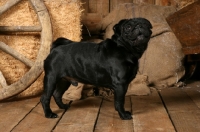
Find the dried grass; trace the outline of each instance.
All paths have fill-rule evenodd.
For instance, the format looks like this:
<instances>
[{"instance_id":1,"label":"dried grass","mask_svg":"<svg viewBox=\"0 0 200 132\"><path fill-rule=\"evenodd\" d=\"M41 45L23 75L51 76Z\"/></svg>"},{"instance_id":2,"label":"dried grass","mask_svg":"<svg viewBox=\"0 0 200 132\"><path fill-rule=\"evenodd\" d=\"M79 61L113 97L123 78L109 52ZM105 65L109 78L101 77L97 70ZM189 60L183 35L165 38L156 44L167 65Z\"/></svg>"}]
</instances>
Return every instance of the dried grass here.
<instances>
[{"instance_id":1,"label":"dried grass","mask_svg":"<svg viewBox=\"0 0 200 132\"><path fill-rule=\"evenodd\" d=\"M52 23L53 31L53 37L54 41L57 37L65 37L74 41L81 41L81 26L80 21L82 9L81 8L81 3L77 0L44 0L44 4L45 3L50 15ZM0 35L0 40L8 45L26 57L34 61L35 61L40 45L40 37L39 33L35 34L29 33L14 33L7 35ZM31 6L27 0L22 0L20 3L11 8L6 12L0 16L0 26L30 26L39 25L38 19L36 14ZM0 62L0 70L3 74L8 84L11 84L17 81L27 72L28 72L29 68L18 60L7 54L1 51L0 52L1 57ZM28 89L21 93L19 97L29 96L33 96L41 92L43 87L42 83L43 77L43 73ZM0 0L0 6L4 4L8 0Z\"/></svg>"}]
</instances>

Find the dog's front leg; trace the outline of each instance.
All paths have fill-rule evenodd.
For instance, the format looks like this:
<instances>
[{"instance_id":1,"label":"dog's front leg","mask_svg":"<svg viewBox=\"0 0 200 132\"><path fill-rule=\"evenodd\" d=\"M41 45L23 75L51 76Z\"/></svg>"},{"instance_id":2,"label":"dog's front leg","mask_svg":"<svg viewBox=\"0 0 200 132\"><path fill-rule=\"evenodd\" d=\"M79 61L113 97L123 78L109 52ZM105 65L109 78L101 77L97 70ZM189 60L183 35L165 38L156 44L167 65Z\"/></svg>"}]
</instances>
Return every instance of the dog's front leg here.
<instances>
[{"instance_id":1,"label":"dog's front leg","mask_svg":"<svg viewBox=\"0 0 200 132\"><path fill-rule=\"evenodd\" d=\"M125 96L127 89L123 87L118 87L118 88L114 90L114 103L116 111L118 111L118 113L121 119L125 120L129 120L133 118L132 117L131 112L127 111L125 111L124 106L125 100Z\"/></svg>"}]
</instances>

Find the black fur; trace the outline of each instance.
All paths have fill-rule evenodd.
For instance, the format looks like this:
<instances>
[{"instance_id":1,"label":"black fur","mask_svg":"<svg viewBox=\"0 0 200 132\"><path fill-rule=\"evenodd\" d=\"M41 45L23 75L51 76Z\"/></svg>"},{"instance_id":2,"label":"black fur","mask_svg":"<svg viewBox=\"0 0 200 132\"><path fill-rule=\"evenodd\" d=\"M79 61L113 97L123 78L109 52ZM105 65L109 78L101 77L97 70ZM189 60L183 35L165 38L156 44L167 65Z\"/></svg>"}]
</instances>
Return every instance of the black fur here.
<instances>
[{"instance_id":1,"label":"black fur","mask_svg":"<svg viewBox=\"0 0 200 132\"><path fill-rule=\"evenodd\" d=\"M67 90L71 83L76 86L78 81L87 84L91 84L97 86L110 88L114 90L114 102L115 108L118 112L120 117L125 120L132 119L131 112L125 111L124 106L125 95L129 84L134 78L137 72L138 68L138 60L146 49L149 40L152 32L151 31L152 26L149 21L143 18L134 18L132 19L126 19L122 20L117 24L113 27L114 33L111 39L107 39L98 44L90 42L74 42L64 38L59 38L53 43L52 48L50 53L44 62L45 77L44 78L44 92L41 98L41 102L44 110L45 116L48 118L56 118L57 114L53 113L50 107L50 101L52 94L58 106L62 109L68 109L69 105L62 102L62 97L63 93Z\"/></svg>"}]
</instances>

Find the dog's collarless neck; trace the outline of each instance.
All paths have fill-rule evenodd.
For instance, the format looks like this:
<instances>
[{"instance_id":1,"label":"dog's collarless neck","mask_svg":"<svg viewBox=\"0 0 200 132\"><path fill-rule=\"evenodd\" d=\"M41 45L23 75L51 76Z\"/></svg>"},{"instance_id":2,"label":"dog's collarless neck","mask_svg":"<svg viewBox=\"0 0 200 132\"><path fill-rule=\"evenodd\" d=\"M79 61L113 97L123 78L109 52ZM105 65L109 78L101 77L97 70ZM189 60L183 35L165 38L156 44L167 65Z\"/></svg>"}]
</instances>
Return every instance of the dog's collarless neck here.
<instances>
[{"instance_id":1,"label":"dog's collarless neck","mask_svg":"<svg viewBox=\"0 0 200 132\"><path fill-rule=\"evenodd\" d=\"M117 44L118 42L118 45L123 47L133 55L133 56L139 58L135 55L139 53L136 53L136 52L130 45L123 41L119 39L118 38Z\"/></svg>"}]
</instances>

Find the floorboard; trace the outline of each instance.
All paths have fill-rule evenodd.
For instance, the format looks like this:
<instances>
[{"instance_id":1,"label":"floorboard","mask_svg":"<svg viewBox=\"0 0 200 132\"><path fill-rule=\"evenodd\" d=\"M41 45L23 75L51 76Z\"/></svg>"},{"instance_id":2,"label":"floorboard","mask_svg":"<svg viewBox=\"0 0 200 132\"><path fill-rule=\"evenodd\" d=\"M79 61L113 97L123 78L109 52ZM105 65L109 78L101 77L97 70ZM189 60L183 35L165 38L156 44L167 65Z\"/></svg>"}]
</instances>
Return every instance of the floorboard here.
<instances>
[{"instance_id":1,"label":"floorboard","mask_svg":"<svg viewBox=\"0 0 200 132\"><path fill-rule=\"evenodd\" d=\"M102 97L93 97L87 98L83 100L75 101L72 103L70 108L66 111L59 109L52 98L51 105L52 111L59 115L59 118L53 119L48 119L44 117L43 110L38 97L29 99L11 100L0 102L0 112L1 116L0 121L0 131L5 132L53 132L63 132L67 131L72 132L200 132L200 81L196 81L191 83L186 86L179 88L169 88L158 90L152 88L152 94L148 96L127 96L125 100L125 109L132 112L133 120L121 120L117 112L114 107L114 102L113 97L103 99ZM70 101L65 101L66 104Z\"/></svg>"},{"instance_id":2,"label":"floorboard","mask_svg":"<svg viewBox=\"0 0 200 132\"><path fill-rule=\"evenodd\" d=\"M94 128L98 114L100 105L101 105L102 99L103 98L93 97L82 100L76 101L71 104L71 106L63 116L62 118L54 130L54 132L65 132L63 131L72 132L92 132Z\"/></svg>"},{"instance_id":3,"label":"floorboard","mask_svg":"<svg viewBox=\"0 0 200 132\"><path fill-rule=\"evenodd\" d=\"M103 102L100 111L99 117L96 125L95 130L94 132L124 132L133 132L133 124L132 120L121 120L119 116L117 111L116 111L114 107L114 103L113 99L109 100L103 100ZM125 110L130 111L131 111L131 102L130 97L126 97L125 102Z\"/></svg>"},{"instance_id":4,"label":"floorboard","mask_svg":"<svg viewBox=\"0 0 200 132\"><path fill-rule=\"evenodd\" d=\"M172 120L172 121L178 132L199 132L200 130L200 111L198 107L191 98L183 89L179 88L168 88L170 89L165 89L161 91L161 94L166 106Z\"/></svg>"},{"instance_id":5,"label":"floorboard","mask_svg":"<svg viewBox=\"0 0 200 132\"><path fill-rule=\"evenodd\" d=\"M172 124L167 112L164 107L162 101L159 96L158 92L154 89L152 89L152 94L148 96L133 96L131 97L133 110L133 117L134 131L137 132L175 132L175 130L173 124Z\"/></svg>"},{"instance_id":6,"label":"floorboard","mask_svg":"<svg viewBox=\"0 0 200 132\"><path fill-rule=\"evenodd\" d=\"M55 126L61 117L64 111L64 110L59 109L54 100L53 98L51 101L51 107L52 111L58 114L59 118L49 119L50 118L45 118L41 103L34 108L21 122L13 129L13 132L50 132Z\"/></svg>"},{"instance_id":7,"label":"floorboard","mask_svg":"<svg viewBox=\"0 0 200 132\"><path fill-rule=\"evenodd\" d=\"M12 130L15 126L17 126L19 122L25 118L35 106L37 106L39 102L39 98L34 98L30 99L22 100L12 101L14 100L10 101L2 102L0 104L0 112L1 116L0 121L0 131L4 132L8 132Z\"/></svg>"},{"instance_id":8,"label":"floorboard","mask_svg":"<svg viewBox=\"0 0 200 132\"><path fill-rule=\"evenodd\" d=\"M196 82L189 83L188 86L183 87L182 90L183 90L187 93L188 97L189 95L190 97L198 107L199 109L200 107L200 81L194 81Z\"/></svg>"}]
</instances>

